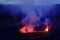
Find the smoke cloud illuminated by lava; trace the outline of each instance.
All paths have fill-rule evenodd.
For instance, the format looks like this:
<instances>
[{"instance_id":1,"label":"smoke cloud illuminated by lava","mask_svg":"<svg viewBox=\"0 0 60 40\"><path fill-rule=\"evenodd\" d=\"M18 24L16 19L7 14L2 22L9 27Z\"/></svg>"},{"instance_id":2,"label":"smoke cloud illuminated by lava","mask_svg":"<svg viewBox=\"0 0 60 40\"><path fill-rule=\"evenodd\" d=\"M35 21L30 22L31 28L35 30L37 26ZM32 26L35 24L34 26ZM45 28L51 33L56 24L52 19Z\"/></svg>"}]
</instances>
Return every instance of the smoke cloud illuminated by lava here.
<instances>
[{"instance_id":1,"label":"smoke cloud illuminated by lava","mask_svg":"<svg viewBox=\"0 0 60 40\"><path fill-rule=\"evenodd\" d=\"M45 11L48 12L46 11L46 8L42 8L43 10L41 10L42 12L38 13L34 9L31 5L30 8L29 7L27 9L26 15L24 19L22 19L21 23L23 25L26 25L22 27L22 29L20 30L21 32L26 33L26 32L35 32L35 30L34 29L35 27L40 27L41 23L42 23L47 26L46 27L44 31L39 31L39 32L44 32L44 31L48 32L49 31L49 27L51 26L49 24L51 24L51 22L49 18L47 18L44 15L47 15L47 13L44 13ZM42 21L40 19L44 17L45 18L44 21ZM29 10L28 9L29 9ZM49 25L49 26L48 25ZM48 26L48 27L47 27Z\"/></svg>"}]
</instances>

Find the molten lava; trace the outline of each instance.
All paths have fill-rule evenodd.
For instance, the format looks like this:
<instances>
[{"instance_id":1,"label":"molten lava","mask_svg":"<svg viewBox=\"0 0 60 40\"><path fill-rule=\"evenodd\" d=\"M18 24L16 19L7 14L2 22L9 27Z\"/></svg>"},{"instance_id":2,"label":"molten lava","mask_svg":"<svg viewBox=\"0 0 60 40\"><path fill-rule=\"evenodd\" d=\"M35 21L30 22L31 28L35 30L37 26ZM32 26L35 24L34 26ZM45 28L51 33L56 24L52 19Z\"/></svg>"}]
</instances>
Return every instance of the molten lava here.
<instances>
[{"instance_id":1,"label":"molten lava","mask_svg":"<svg viewBox=\"0 0 60 40\"><path fill-rule=\"evenodd\" d=\"M18 30L20 33L41 33L41 32L45 33L49 32L50 28L51 28L50 25L46 24L46 28L45 29L41 31L42 30L35 30L33 26L32 25L28 25L24 26Z\"/></svg>"},{"instance_id":2,"label":"molten lava","mask_svg":"<svg viewBox=\"0 0 60 40\"><path fill-rule=\"evenodd\" d=\"M48 32L49 31L49 27L47 25L45 29L46 30L40 31L42 30L35 31L37 30L33 30L35 29L30 25L26 26L25 26L20 29L19 28L19 32L24 33L34 33L39 32L37 33L42 32Z\"/></svg>"},{"instance_id":3,"label":"molten lava","mask_svg":"<svg viewBox=\"0 0 60 40\"><path fill-rule=\"evenodd\" d=\"M19 29L19 32L26 33L28 33L26 31L26 27L22 27L24 28Z\"/></svg>"},{"instance_id":4,"label":"molten lava","mask_svg":"<svg viewBox=\"0 0 60 40\"><path fill-rule=\"evenodd\" d=\"M34 28L30 25L26 26L25 26L20 29L19 28L19 32L23 33L27 33L35 31L34 30Z\"/></svg>"},{"instance_id":5,"label":"molten lava","mask_svg":"<svg viewBox=\"0 0 60 40\"><path fill-rule=\"evenodd\" d=\"M34 30L34 29L30 24L29 27L28 25L26 29L27 31L28 32L33 32Z\"/></svg>"},{"instance_id":6,"label":"molten lava","mask_svg":"<svg viewBox=\"0 0 60 40\"><path fill-rule=\"evenodd\" d=\"M48 32L49 30L49 28L47 26L45 29L45 32Z\"/></svg>"}]
</instances>

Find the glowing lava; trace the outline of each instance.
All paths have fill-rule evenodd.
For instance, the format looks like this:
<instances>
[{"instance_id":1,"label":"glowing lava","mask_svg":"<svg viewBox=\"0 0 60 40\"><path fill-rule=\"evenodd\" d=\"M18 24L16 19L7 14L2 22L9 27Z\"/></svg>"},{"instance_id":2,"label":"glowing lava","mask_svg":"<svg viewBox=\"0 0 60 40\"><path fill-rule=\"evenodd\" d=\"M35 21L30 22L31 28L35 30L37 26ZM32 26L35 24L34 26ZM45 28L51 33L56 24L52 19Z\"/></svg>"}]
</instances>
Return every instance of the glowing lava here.
<instances>
[{"instance_id":1,"label":"glowing lava","mask_svg":"<svg viewBox=\"0 0 60 40\"><path fill-rule=\"evenodd\" d=\"M22 33L34 33L45 32L49 32L49 26L46 26L45 30L41 31L42 30L35 31L37 30L33 30L35 29L30 25L26 26L25 26L19 29L19 32Z\"/></svg>"},{"instance_id":2,"label":"glowing lava","mask_svg":"<svg viewBox=\"0 0 60 40\"><path fill-rule=\"evenodd\" d=\"M49 28L47 26L45 29L45 32L48 32L49 30Z\"/></svg>"},{"instance_id":3,"label":"glowing lava","mask_svg":"<svg viewBox=\"0 0 60 40\"><path fill-rule=\"evenodd\" d=\"M26 26L25 26L20 29L19 28L19 32L23 33L27 33L35 31L34 30L34 28L30 25Z\"/></svg>"},{"instance_id":4,"label":"glowing lava","mask_svg":"<svg viewBox=\"0 0 60 40\"><path fill-rule=\"evenodd\" d=\"M28 27L27 25L27 32L33 32L34 30L33 26L29 25Z\"/></svg>"},{"instance_id":5,"label":"glowing lava","mask_svg":"<svg viewBox=\"0 0 60 40\"><path fill-rule=\"evenodd\" d=\"M26 33L28 33L26 31L26 27L22 27L24 28L19 29L19 32Z\"/></svg>"},{"instance_id":6,"label":"glowing lava","mask_svg":"<svg viewBox=\"0 0 60 40\"><path fill-rule=\"evenodd\" d=\"M18 31L21 33L41 33L41 32L45 33L49 32L49 31L51 27L51 25L48 25L46 22L46 28L45 29L41 31L42 30L36 30L35 31L34 26L30 25L26 25L19 29Z\"/></svg>"}]
</instances>

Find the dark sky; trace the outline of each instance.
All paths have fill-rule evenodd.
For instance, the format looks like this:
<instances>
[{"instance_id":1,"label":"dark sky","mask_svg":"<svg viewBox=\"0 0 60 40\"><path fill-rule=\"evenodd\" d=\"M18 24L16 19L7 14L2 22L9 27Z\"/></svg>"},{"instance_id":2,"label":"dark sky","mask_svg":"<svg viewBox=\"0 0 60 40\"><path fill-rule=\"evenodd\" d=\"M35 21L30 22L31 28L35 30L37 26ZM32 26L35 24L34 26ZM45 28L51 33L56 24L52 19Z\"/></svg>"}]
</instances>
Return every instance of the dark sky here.
<instances>
[{"instance_id":1,"label":"dark sky","mask_svg":"<svg viewBox=\"0 0 60 40\"><path fill-rule=\"evenodd\" d=\"M0 3L5 4L18 4L22 5L20 4L27 5L25 4L30 5L28 4L35 5L41 5L52 4L60 4L60 0L0 0Z\"/></svg>"}]
</instances>

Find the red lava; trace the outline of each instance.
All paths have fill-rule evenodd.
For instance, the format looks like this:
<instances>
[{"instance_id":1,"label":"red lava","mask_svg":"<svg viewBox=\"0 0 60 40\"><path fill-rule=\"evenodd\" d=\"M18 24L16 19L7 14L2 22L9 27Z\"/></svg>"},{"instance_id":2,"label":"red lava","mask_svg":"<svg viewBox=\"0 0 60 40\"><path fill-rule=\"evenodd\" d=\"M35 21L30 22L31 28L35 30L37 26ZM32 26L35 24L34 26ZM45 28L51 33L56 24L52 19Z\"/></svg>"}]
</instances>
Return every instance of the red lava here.
<instances>
[{"instance_id":1,"label":"red lava","mask_svg":"<svg viewBox=\"0 0 60 40\"><path fill-rule=\"evenodd\" d=\"M26 26L25 26L20 29L19 28L19 32L23 33L27 33L35 31L34 30L34 28L30 25Z\"/></svg>"},{"instance_id":2,"label":"red lava","mask_svg":"<svg viewBox=\"0 0 60 40\"><path fill-rule=\"evenodd\" d=\"M37 31L33 29L35 28L31 25L27 25L23 27L18 30L20 33L41 33L41 32L45 33L49 32L50 28L51 28L50 25L46 25L46 27L43 31L39 30Z\"/></svg>"}]
</instances>

